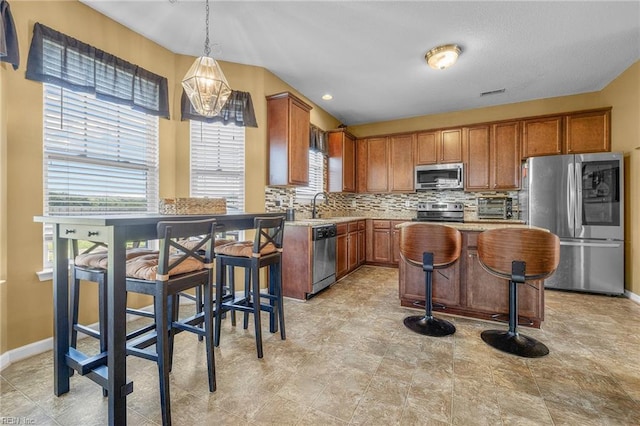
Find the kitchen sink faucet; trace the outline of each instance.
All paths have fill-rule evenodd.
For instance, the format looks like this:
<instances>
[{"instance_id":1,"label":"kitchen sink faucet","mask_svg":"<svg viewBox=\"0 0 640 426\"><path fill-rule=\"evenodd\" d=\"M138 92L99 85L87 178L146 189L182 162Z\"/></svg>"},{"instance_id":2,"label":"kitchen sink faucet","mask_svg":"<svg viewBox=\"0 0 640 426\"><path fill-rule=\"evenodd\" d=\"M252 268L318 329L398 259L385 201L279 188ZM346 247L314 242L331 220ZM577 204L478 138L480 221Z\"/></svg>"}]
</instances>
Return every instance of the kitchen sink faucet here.
<instances>
[{"instance_id":1,"label":"kitchen sink faucet","mask_svg":"<svg viewBox=\"0 0 640 426\"><path fill-rule=\"evenodd\" d=\"M319 195L323 195L325 200L325 204L327 203L328 199L328 194L325 192L319 192L314 195L312 205L312 217L313 219L317 218L318 215L316 206L316 202L317 198Z\"/></svg>"}]
</instances>

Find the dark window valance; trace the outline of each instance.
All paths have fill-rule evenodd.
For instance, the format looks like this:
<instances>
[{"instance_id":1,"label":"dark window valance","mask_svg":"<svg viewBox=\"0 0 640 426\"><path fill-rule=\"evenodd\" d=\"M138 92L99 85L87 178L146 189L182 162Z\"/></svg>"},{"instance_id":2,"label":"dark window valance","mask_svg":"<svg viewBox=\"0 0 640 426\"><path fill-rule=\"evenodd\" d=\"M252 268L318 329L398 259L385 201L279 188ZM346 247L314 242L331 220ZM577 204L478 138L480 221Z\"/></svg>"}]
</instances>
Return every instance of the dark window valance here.
<instances>
[{"instance_id":1,"label":"dark window valance","mask_svg":"<svg viewBox=\"0 0 640 426\"><path fill-rule=\"evenodd\" d=\"M246 127L258 127L252 102L251 94L247 92L237 91L233 91L227 101L218 115L213 117L205 117L197 113L183 90L181 100L181 121L190 120L199 121L211 123L218 122L225 124L233 123L237 126Z\"/></svg>"},{"instance_id":2,"label":"dark window valance","mask_svg":"<svg viewBox=\"0 0 640 426\"><path fill-rule=\"evenodd\" d=\"M33 35L28 57L26 79L50 83L71 89L95 94L97 98L125 105L152 115L169 118L167 79L117 57L36 22L34 26Z\"/></svg>"},{"instance_id":3,"label":"dark window valance","mask_svg":"<svg viewBox=\"0 0 640 426\"><path fill-rule=\"evenodd\" d=\"M4 0L0 0L0 61L9 63L11 63L15 71L19 66L19 61L20 63L18 40L14 21L10 9L8 1Z\"/></svg>"},{"instance_id":4,"label":"dark window valance","mask_svg":"<svg viewBox=\"0 0 640 426\"><path fill-rule=\"evenodd\" d=\"M311 150L319 151L326 154L328 151L328 137L327 133L323 130L312 124L310 126L310 141L309 146Z\"/></svg>"}]
</instances>

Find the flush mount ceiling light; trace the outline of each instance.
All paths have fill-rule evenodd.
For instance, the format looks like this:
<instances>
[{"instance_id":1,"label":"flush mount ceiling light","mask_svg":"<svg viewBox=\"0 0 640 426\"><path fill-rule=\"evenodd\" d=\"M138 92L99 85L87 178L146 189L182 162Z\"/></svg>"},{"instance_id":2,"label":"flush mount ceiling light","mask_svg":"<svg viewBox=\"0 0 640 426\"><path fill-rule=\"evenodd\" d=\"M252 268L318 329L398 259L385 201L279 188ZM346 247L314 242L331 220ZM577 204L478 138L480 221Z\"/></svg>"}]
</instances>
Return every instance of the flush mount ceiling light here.
<instances>
[{"instance_id":1,"label":"flush mount ceiling light","mask_svg":"<svg viewBox=\"0 0 640 426\"><path fill-rule=\"evenodd\" d=\"M333 96L332 95L327 93L328 94L324 94L322 97L323 100L332 100L333 98Z\"/></svg>"},{"instance_id":2,"label":"flush mount ceiling light","mask_svg":"<svg viewBox=\"0 0 640 426\"><path fill-rule=\"evenodd\" d=\"M218 114L231 94L231 90L225 77L220 67L213 57L209 56L210 52L209 41L209 1L206 0L206 35L204 49L205 55L197 58L183 79L182 84L186 94L194 108L198 113L206 117L212 117Z\"/></svg>"},{"instance_id":3,"label":"flush mount ceiling light","mask_svg":"<svg viewBox=\"0 0 640 426\"><path fill-rule=\"evenodd\" d=\"M453 65L457 60L461 52L461 48L455 44L449 44L436 47L430 50L426 53L425 58L430 67L434 69L445 69Z\"/></svg>"}]
</instances>

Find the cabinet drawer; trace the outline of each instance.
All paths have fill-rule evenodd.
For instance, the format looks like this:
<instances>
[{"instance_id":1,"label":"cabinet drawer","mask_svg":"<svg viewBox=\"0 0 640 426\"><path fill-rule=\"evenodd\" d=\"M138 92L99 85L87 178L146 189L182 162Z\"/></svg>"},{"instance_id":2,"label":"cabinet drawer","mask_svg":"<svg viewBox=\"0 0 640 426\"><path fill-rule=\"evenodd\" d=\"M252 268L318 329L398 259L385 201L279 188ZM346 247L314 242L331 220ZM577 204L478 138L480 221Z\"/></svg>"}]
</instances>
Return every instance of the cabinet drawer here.
<instances>
[{"instance_id":1,"label":"cabinet drawer","mask_svg":"<svg viewBox=\"0 0 640 426\"><path fill-rule=\"evenodd\" d=\"M342 235L347 233L348 227L347 223L340 223L342 224L337 224L337 235Z\"/></svg>"},{"instance_id":2,"label":"cabinet drawer","mask_svg":"<svg viewBox=\"0 0 640 426\"><path fill-rule=\"evenodd\" d=\"M358 230L358 222L349 222L348 225L348 233L355 232Z\"/></svg>"},{"instance_id":3,"label":"cabinet drawer","mask_svg":"<svg viewBox=\"0 0 640 426\"><path fill-rule=\"evenodd\" d=\"M365 220L362 220L358 221L358 229L361 230L365 230L366 226L366 222Z\"/></svg>"},{"instance_id":4,"label":"cabinet drawer","mask_svg":"<svg viewBox=\"0 0 640 426\"><path fill-rule=\"evenodd\" d=\"M389 229L391 225L390 221L388 220L373 220L372 223L373 228L376 229Z\"/></svg>"}]
</instances>

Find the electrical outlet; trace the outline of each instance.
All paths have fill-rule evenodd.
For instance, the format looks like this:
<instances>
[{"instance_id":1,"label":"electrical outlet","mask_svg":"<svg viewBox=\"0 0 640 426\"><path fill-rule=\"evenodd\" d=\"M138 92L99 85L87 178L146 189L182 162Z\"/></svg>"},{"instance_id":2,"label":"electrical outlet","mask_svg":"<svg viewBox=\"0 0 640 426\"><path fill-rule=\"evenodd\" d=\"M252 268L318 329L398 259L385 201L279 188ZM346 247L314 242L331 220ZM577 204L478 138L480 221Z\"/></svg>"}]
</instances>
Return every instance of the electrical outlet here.
<instances>
[{"instance_id":1,"label":"electrical outlet","mask_svg":"<svg viewBox=\"0 0 640 426\"><path fill-rule=\"evenodd\" d=\"M355 198L353 201L352 199L351 206L352 208L356 208L357 207Z\"/></svg>"},{"instance_id":2,"label":"electrical outlet","mask_svg":"<svg viewBox=\"0 0 640 426\"><path fill-rule=\"evenodd\" d=\"M410 200L405 200L405 208L409 208L411 207L410 202Z\"/></svg>"},{"instance_id":3,"label":"electrical outlet","mask_svg":"<svg viewBox=\"0 0 640 426\"><path fill-rule=\"evenodd\" d=\"M281 206L281 202L278 198L276 201L275 199L275 205L276 207L280 207Z\"/></svg>"}]
</instances>

